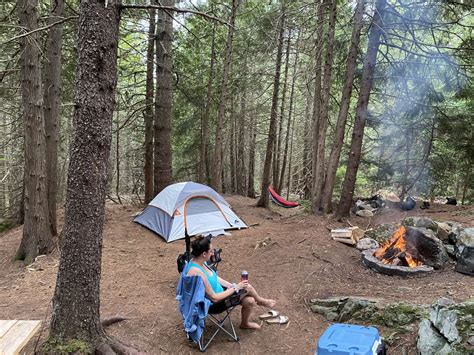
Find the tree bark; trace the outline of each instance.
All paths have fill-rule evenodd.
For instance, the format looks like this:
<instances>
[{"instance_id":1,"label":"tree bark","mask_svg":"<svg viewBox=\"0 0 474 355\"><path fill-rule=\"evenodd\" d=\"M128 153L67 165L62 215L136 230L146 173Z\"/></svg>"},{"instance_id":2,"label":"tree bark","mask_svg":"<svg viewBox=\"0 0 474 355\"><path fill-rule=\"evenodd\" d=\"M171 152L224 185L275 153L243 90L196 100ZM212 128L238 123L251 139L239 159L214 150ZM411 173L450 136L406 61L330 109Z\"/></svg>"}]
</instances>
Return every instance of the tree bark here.
<instances>
[{"instance_id":1,"label":"tree bark","mask_svg":"<svg viewBox=\"0 0 474 355\"><path fill-rule=\"evenodd\" d=\"M213 164L211 178L211 186L218 192L222 192L222 180L223 162L222 158L223 142L223 135L227 89L231 63L235 21L239 4L239 0L232 0L232 5L231 14L229 22L230 25L228 29L227 40L224 54L223 73L222 77L217 120Z\"/></svg>"},{"instance_id":2,"label":"tree bark","mask_svg":"<svg viewBox=\"0 0 474 355\"><path fill-rule=\"evenodd\" d=\"M107 178L107 170L111 147L113 110L117 75L117 53L119 13L119 3L110 2L106 8L101 0L81 1L79 21L75 108L74 115L75 135L70 149L64 229L64 244L62 249L53 303L50 338L60 342L67 342L74 339L79 339L87 344L92 352L103 343L107 341L100 320L100 292L102 241L102 234L105 212L105 201Z\"/></svg>"},{"instance_id":3,"label":"tree bark","mask_svg":"<svg viewBox=\"0 0 474 355\"><path fill-rule=\"evenodd\" d=\"M270 184L272 161L272 155L276 138L276 130L278 110L278 97L280 82L280 76L282 61L282 57L284 37L285 21L286 14L285 5L285 1L282 1L281 16L279 24L279 36L276 60L275 74L274 79L272 101L269 129L264 165L262 178L260 198L257 203L257 206L262 207L268 207L269 202L268 189Z\"/></svg>"},{"instance_id":4,"label":"tree bark","mask_svg":"<svg viewBox=\"0 0 474 355\"><path fill-rule=\"evenodd\" d=\"M332 74L334 51L334 41L336 18L337 11L336 4L336 0L329 1L330 7L327 33L326 34L326 54L323 81L323 86L321 96L321 101L319 119L319 128L316 151L315 166L313 178L313 212L319 212L322 208L322 193L325 177L325 151L326 137L329 115L329 99L330 95Z\"/></svg>"},{"instance_id":5,"label":"tree bark","mask_svg":"<svg viewBox=\"0 0 474 355\"><path fill-rule=\"evenodd\" d=\"M153 141L154 133L154 66L155 46L154 46L156 39L155 33L156 29L156 9L149 9L149 24L147 50L146 81L146 94L145 101L146 107L144 113L145 135L144 177L145 199L145 203L147 204L154 198L154 156L153 151L154 143Z\"/></svg>"},{"instance_id":6,"label":"tree bark","mask_svg":"<svg viewBox=\"0 0 474 355\"><path fill-rule=\"evenodd\" d=\"M31 263L37 255L50 253L54 244L50 225L47 193L46 156L43 108L43 97L41 77L40 54L38 45L39 33L37 32L20 39L21 61L21 86L24 121L25 164L24 183L24 222L22 239L15 258L19 260L24 260L25 264ZM37 0L19 0L18 5L18 13L20 21L20 26L29 32L38 28L37 11Z\"/></svg>"},{"instance_id":7,"label":"tree bark","mask_svg":"<svg viewBox=\"0 0 474 355\"><path fill-rule=\"evenodd\" d=\"M368 41L367 53L364 61L362 79L356 111L356 116L352 136L350 152L340 200L336 214L336 218L341 218L349 215L353 197L357 173L360 162L363 138L368 106L373 80L375 70L377 53L380 43L380 37L383 31L383 15L385 10L386 0L377 0L374 13Z\"/></svg>"},{"instance_id":8,"label":"tree bark","mask_svg":"<svg viewBox=\"0 0 474 355\"><path fill-rule=\"evenodd\" d=\"M249 154L248 177L247 196L252 198L256 198L255 189L255 158L256 146L257 126L255 117L257 112L254 110L250 116L249 129L250 137Z\"/></svg>"},{"instance_id":9,"label":"tree bark","mask_svg":"<svg viewBox=\"0 0 474 355\"><path fill-rule=\"evenodd\" d=\"M286 167L288 159L288 152L290 137L293 138L293 134L290 135L290 131L292 126L292 116L294 100L294 93L296 82L297 74L297 68L299 52L299 48L300 32L298 32L298 38L297 36L295 55L293 66L292 78L292 82L290 92L290 97L288 115L287 131L286 135L281 172L278 189L280 194L283 188ZM288 186L287 199L289 194L290 184L290 179L291 163L290 168L288 172ZM288 39L288 45L290 42L290 35ZM287 49L289 51L289 45ZM288 60L287 63L288 66ZM291 157L291 151L290 154Z\"/></svg>"},{"instance_id":10,"label":"tree bark","mask_svg":"<svg viewBox=\"0 0 474 355\"><path fill-rule=\"evenodd\" d=\"M237 194L244 196L246 195L246 180L245 153L244 146L245 148L245 131L246 109L246 87L247 86L243 85L242 92L240 99L240 111L238 117L239 122L237 125L238 132L237 147ZM244 64L244 72L246 72L246 67Z\"/></svg>"},{"instance_id":11,"label":"tree bark","mask_svg":"<svg viewBox=\"0 0 474 355\"><path fill-rule=\"evenodd\" d=\"M59 24L50 28L48 34L46 51L44 97L44 115L46 139L46 159L47 185L49 214L51 230L53 235L57 235L57 216L56 212L58 181L58 153L59 131L60 102L61 82L61 56L62 44L63 24ZM50 16L47 21L48 25L58 21L63 17L64 7L64 0L51 0Z\"/></svg>"},{"instance_id":12,"label":"tree bark","mask_svg":"<svg viewBox=\"0 0 474 355\"><path fill-rule=\"evenodd\" d=\"M215 42L216 30L216 25L214 22L211 44L211 52L209 72L209 76L207 84L207 90L205 107L205 111L202 119L200 160L198 170L198 181L202 183L210 183L210 166L209 147L210 125L209 126L210 111L212 104L212 86L214 78L214 70L216 58L216 46Z\"/></svg>"},{"instance_id":13,"label":"tree bark","mask_svg":"<svg viewBox=\"0 0 474 355\"><path fill-rule=\"evenodd\" d=\"M154 194L156 195L172 182L172 158L171 135L172 104L173 86L172 65L173 67L172 50L173 31L172 16L168 10L158 10L158 17L156 47L156 74L157 86L155 104L155 115L154 170ZM174 6L175 0L161 0L162 6Z\"/></svg>"},{"instance_id":14,"label":"tree bark","mask_svg":"<svg viewBox=\"0 0 474 355\"><path fill-rule=\"evenodd\" d=\"M351 43L347 59L345 79L341 97L341 102L337 120L333 146L328 162L325 182L322 197L322 206L325 213L329 213L332 209L332 198L335 182L337 169L339 164L340 156L343 144L347 119L351 98L357 58L357 52L360 40L360 35L363 23L364 4L365 0L358 0L357 6L355 11L354 20L351 38Z\"/></svg>"},{"instance_id":15,"label":"tree bark","mask_svg":"<svg viewBox=\"0 0 474 355\"><path fill-rule=\"evenodd\" d=\"M279 195L281 192L281 186L283 185L283 181L280 175L283 172L284 175L284 167L280 172L280 166L282 151L281 153L281 148L283 136L284 112L285 111L286 95L288 78L289 64L290 53L291 39L291 29L289 29L288 34L287 44L285 56L285 67L281 100L280 111L279 130L277 138L277 145L275 157L274 172L273 185ZM287 132L287 138L288 136L288 130Z\"/></svg>"},{"instance_id":16,"label":"tree bark","mask_svg":"<svg viewBox=\"0 0 474 355\"><path fill-rule=\"evenodd\" d=\"M318 153L318 142L320 126L321 94L322 60L323 47L324 27L324 11L323 7L326 3L326 0L322 3L321 0L315 0L318 4L317 13L317 35L315 43L316 48L315 51L315 64L314 77L315 79L313 100L312 123L312 144L311 175L312 179L311 184L311 196L312 204L315 205L316 197L314 193L315 191L314 186Z\"/></svg>"},{"instance_id":17,"label":"tree bark","mask_svg":"<svg viewBox=\"0 0 474 355\"><path fill-rule=\"evenodd\" d=\"M305 111L304 129L303 156L302 178L303 190L304 199L309 200L311 197L311 170L312 172L311 163L311 138L312 134L311 129L312 116L311 109L311 96L308 89Z\"/></svg>"}]
</instances>

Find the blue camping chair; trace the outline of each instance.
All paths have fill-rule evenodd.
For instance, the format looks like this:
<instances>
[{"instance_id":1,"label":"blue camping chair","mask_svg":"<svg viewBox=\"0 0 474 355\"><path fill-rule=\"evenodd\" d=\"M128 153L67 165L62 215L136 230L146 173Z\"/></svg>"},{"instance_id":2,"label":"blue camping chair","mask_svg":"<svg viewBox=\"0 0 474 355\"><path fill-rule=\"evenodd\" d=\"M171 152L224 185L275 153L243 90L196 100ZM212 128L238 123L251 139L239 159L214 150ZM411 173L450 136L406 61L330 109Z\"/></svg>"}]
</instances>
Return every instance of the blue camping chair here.
<instances>
[{"instance_id":1,"label":"blue camping chair","mask_svg":"<svg viewBox=\"0 0 474 355\"><path fill-rule=\"evenodd\" d=\"M233 340L238 342L239 338L236 333L230 316L235 307L240 304L240 296L247 291L241 289L240 292L232 295L225 299L217 303L213 303L205 297L205 287L201 276L186 276L186 272L182 272L179 281L176 294L176 298L179 302L179 310L182 316L184 325L184 329L187 335L188 339L198 344L200 352L204 352L221 330ZM206 341L205 337L205 323L207 319L217 326L212 335L208 336ZM228 329L223 325L226 320L228 320Z\"/></svg>"}]
</instances>

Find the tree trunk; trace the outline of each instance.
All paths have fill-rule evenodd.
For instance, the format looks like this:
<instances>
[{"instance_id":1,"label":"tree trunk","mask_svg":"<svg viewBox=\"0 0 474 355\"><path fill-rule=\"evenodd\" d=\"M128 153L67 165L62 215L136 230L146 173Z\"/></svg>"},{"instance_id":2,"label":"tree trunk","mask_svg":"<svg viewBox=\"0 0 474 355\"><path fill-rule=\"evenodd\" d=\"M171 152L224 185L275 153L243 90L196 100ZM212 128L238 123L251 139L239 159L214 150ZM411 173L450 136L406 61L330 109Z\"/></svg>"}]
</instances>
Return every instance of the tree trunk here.
<instances>
[{"instance_id":1,"label":"tree trunk","mask_svg":"<svg viewBox=\"0 0 474 355\"><path fill-rule=\"evenodd\" d=\"M286 14L285 5L285 1L282 1L281 16L279 26L279 36L276 61L275 73L273 89L271 112L268 137L261 186L261 194L256 206L261 207L268 207L269 200L268 191L270 184L272 161L272 155L276 138L277 111L278 105L278 97L280 82L280 76L282 60L282 55L284 38L285 20Z\"/></svg>"},{"instance_id":2,"label":"tree trunk","mask_svg":"<svg viewBox=\"0 0 474 355\"><path fill-rule=\"evenodd\" d=\"M405 136L406 140L404 143L405 149L405 164L403 172L402 181L402 187L400 197L400 201L404 202L407 191L408 186L409 182L410 170L411 149L413 142L411 131L413 129L409 127L407 127L404 133L404 138Z\"/></svg>"},{"instance_id":3,"label":"tree trunk","mask_svg":"<svg viewBox=\"0 0 474 355\"><path fill-rule=\"evenodd\" d=\"M350 151L347 167L340 200L337 210L336 217L341 218L349 215L353 197L357 173L360 162L362 145L367 112L368 103L373 82L373 78L375 70L377 53L380 43L380 37L383 31L383 14L385 10L386 0L377 0L374 14L368 41L367 53L364 61L362 79L357 106Z\"/></svg>"},{"instance_id":4,"label":"tree trunk","mask_svg":"<svg viewBox=\"0 0 474 355\"><path fill-rule=\"evenodd\" d=\"M52 234L57 236L57 217L56 212L58 181L58 154L60 103L61 81L61 54L62 44L63 24L59 24L49 28L46 51L45 74L44 97L44 117L46 137L46 168L49 215ZM64 7L64 0L51 0L51 5L50 16L47 22L51 24L58 21L63 17Z\"/></svg>"},{"instance_id":5,"label":"tree trunk","mask_svg":"<svg viewBox=\"0 0 474 355\"><path fill-rule=\"evenodd\" d=\"M251 111L249 126L250 139L249 150L248 180L247 196L252 198L256 198L255 189L255 158L256 146L257 126L255 117L256 115L255 109L252 113Z\"/></svg>"},{"instance_id":6,"label":"tree trunk","mask_svg":"<svg viewBox=\"0 0 474 355\"><path fill-rule=\"evenodd\" d=\"M50 344L67 343L73 340L78 340L88 346L88 352L92 352L106 343L113 347L110 338L106 337L100 321L100 292L102 241L102 233L104 221L108 161L110 156L114 99L117 75L116 71L119 15L119 3L109 2L107 8L101 0L81 1L77 54L76 92L74 118L75 134L70 150L64 229L64 243L60 257L60 262L53 302L50 335Z\"/></svg>"},{"instance_id":7,"label":"tree trunk","mask_svg":"<svg viewBox=\"0 0 474 355\"><path fill-rule=\"evenodd\" d=\"M284 74L282 94L281 99L280 111L279 130L277 138L277 145L275 157L273 185L279 195L281 192L281 188L283 184L283 178L279 176L282 172L284 175L284 167L280 172L281 152L281 148L283 136L283 132L284 116L286 96L288 78L289 64L290 51L291 41L291 29L289 29L287 43L285 59L285 70ZM288 137L288 129L287 131L287 139Z\"/></svg>"},{"instance_id":8,"label":"tree trunk","mask_svg":"<svg viewBox=\"0 0 474 355\"><path fill-rule=\"evenodd\" d=\"M319 212L322 208L322 191L324 186L325 174L325 151L326 137L329 115L329 97L331 86L332 73L334 50L334 39L336 19L337 10L336 5L336 0L330 0L330 10L329 14L328 27L326 35L326 56L324 70L323 85L321 97L321 102L319 118L319 128L316 151L315 166L313 178L313 212Z\"/></svg>"},{"instance_id":9,"label":"tree trunk","mask_svg":"<svg viewBox=\"0 0 474 355\"><path fill-rule=\"evenodd\" d=\"M244 196L246 195L246 179L245 154L245 130L246 108L246 96L245 92L246 88L244 85L240 99L240 112L238 116L239 122L237 125L238 132L237 149L237 194ZM246 71L244 65L244 72Z\"/></svg>"},{"instance_id":10,"label":"tree trunk","mask_svg":"<svg viewBox=\"0 0 474 355\"><path fill-rule=\"evenodd\" d=\"M205 107L205 111L202 119L201 136L201 143L200 158L198 170L198 181L202 183L209 183L210 177L210 166L209 147L210 125L209 126L210 111L212 104L212 85L214 78L214 69L216 58L216 47L215 42L216 24L214 23L212 35L209 75L207 86L207 91Z\"/></svg>"},{"instance_id":11,"label":"tree trunk","mask_svg":"<svg viewBox=\"0 0 474 355\"><path fill-rule=\"evenodd\" d=\"M308 91L305 111L304 132L303 163L302 174L303 192L304 196L303 197L307 200L311 198L311 170L312 172L311 163L311 151L310 153L311 137L312 133L310 128L312 120L311 107L311 96Z\"/></svg>"},{"instance_id":12,"label":"tree trunk","mask_svg":"<svg viewBox=\"0 0 474 355\"><path fill-rule=\"evenodd\" d=\"M172 61L172 47L173 33L172 16L169 11L159 10L158 15L156 46L156 73L157 87L155 103L155 115L154 170L154 190L155 196L171 183L172 179L172 158L171 135L172 103L173 88ZM175 0L161 0L162 6L174 6Z\"/></svg>"},{"instance_id":13,"label":"tree trunk","mask_svg":"<svg viewBox=\"0 0 474 355\"><path fill-rule=\"evenodd\" d=\"M222 192L222 177L223 163L222 159L223 141L223 135L225 112L226 101L228 80L232 57L232 51L234 32L234 28L238 5L239 5L239 0L232 0L232 6L231 15L229 23L230 25L228 29L227 40L224 54L223 73L222 78L217 121L214 152L211 179L211 186L218 192Z\"/></svg>"},{"instance_id":14,"label":"tree trunk","mask_svg":"<svg viewBox=\"0 0 474 355\"><path fill-rule=\"evenodd\" d=\"M461 204L464 205L466 200L467 192L469 188L470 184L471 166L468 166L467 171L465 175L463 187L462 197L461 200Z\"/></svg>"},{"instance_id":15,"label":"tree trunk","mask_svg":"<svg viewBox=\"0 0 474 355\"><path fill-rule=\"evenodd\" d=\"M323 6L325 5L327 0L321 4L321 0L317 0L318 5L317 20L317 31L315 56L315 67L314 76L315 80L313 101L312 122L312 163L311 170L312 174L311 189L311 197L313 208L316 204L317 195L315 193L314 183L316 179L316 171L318 152L318 142L321 118L320 120L321 102L321 88L322 66L323 43L324 31L324 11Z\"/></svg>"},{"instance_id":16,"label":"tree trunk","mask_svg":"<svg viewBox=\"0 0 474 355\"><path fill-rule=\"evenodd\" d=\"M20 39L21 60L21 86L24 123L25 160L24 187L24 222L22 239L15 258L19 260L24 260L26 264L30 264L37 255L49 253L54 245L50 226L47 191L45 134L44 127L42 82L41 84L40 51L38 45L39 33L37 32ZM20 21L20 26L28 32L37 29L38 25L36 8L38 0L19 0L18 5L18 13Z\"/></svg>"},{"instance_id":17,"label":"tree trunk","mask_svg":"<svg viewBox=\"0 0 474 355\"><path fill-rule=\"evenodd\" d=\"M144 113L145 135L145 152L144 173L145 203L148 204L154 197L154 157L153 150L154 124L153 126L154 118L154 64L155 46L154 46L156 39L155 35L156 27L156 9L149 9L149 24L147 50L146 81L146 96L145 101L146 107Z\"/></svg>"},{"instance_id":18,"label":"tree trunk","mask_svg":"<svg viewBox=\"0 0 474 355\"><path fill-rule=\"evenodd\" d=\"M325 213L329 213L332 209L332 196L334 189L336 174L339 163L341 150L343 145L347 118L351 99L352 90L357 59L357 52L359 44L361 31L363 24L364 0L359 0L355 11L353 27L351 39L351 43L347 59L345 79L341 97L341 102L336 125L333 147L329 158L322 198L322 205Z\"/></svg>"},{"instance_id":19,"label":"tree trunk","mask_svg":"<svg viewBox=\"0 0 474 355\"><path fill-rule=\"evenodd\" d=\"M297 74L296 76L298 60L299 52L299 40L300 32L298 32L293 69L292 78L292 82L290 92L290 98L288 116L288 120L286 134L285 145L283 155L282 167L281 172L278 189L280 194L283 188L286 166L288 158L288 150L290 138L290 132L292 124L292 115L294 100L294 89L295 89ZM290 35L288 41L288 46L287 50L289 51ZM290 181L288 178L288 192L289 194L289 187ZM290 168L288 173L288 177L290 176ZM291 140L293 137L291 133ZM288 193L286 197L288 198ZM288 60L287 63L288 66Z\"/></svg>"}]
</instances>

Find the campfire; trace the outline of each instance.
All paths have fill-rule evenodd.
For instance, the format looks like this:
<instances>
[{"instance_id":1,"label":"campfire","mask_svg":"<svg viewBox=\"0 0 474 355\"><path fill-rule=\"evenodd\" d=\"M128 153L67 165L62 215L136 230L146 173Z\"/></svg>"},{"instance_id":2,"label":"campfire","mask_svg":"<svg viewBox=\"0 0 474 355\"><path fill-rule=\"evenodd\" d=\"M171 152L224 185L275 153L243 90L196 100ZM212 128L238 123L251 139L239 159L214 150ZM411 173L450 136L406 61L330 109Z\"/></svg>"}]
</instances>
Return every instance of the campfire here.
<instances>
[{"instance_id":1,"label":"campfire","mask_svg":"<svg viewBox=\"0 0 474 355\"><path fill-rule=\"evenodd\" d=\"M404 266L413 268L424 264L419 260L420 258L417 248L416 241L414 238L410 238L410 233L408 235L405 227L401 226L393 235L390 240L375 251L373 255L384 264Z\"/></svg>"},{"instance_id":2,"label":"campfire","mask_svg":"<svg viewBox=\"0 0 474 355\"><path fill-rule=\"evenodd\" d=\"M441 241L432 235L432 232L425 229L419 228L400 226L392 235L388 242L376 249L368 249L363 251L363 261L365 265L381 273L389 275L408 276L413 275L424 274L440 268L446 263L448 257Z\"/></svg>"}]
</instances>

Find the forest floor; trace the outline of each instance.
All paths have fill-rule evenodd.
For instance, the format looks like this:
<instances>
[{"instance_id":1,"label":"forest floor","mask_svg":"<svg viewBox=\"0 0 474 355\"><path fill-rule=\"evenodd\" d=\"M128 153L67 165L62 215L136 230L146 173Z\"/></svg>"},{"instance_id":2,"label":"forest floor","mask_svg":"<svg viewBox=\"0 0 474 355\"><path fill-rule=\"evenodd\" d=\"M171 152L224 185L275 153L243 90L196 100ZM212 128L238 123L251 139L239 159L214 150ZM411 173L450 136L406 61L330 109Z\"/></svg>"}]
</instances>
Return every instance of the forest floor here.
<instances>
[{"instance_id":1,"label":"forest floor","mask_svg":"<svg viewBox=\"0 0 474 355\"><path fill-rule=\"evenodd\" d=\"M320 315L312 313L307 304L310 299L337 296L375 297L387 303L405 301L420 304L430 304L444 295L460 302L474 295L474 278L455 272L452 262L443 269L419 278L405 278L382 275L363 267L359 250L330 239L328 228L347 226L322 216L315 216L305 213L302 208L282 209L274 206L269 210L255 207L255 200L234 196L225 196L235 211L249 225L258 224L246 230L231 231L232 235L215 238L214 245L223 249L219 272L222 277L230 281L238 280L241 270L248 270L251 282L262 296L274 298L277 302L275 309L290 318L289 323L284 325L264 325L257 331L236 329L241 339L239 343L229 342L221 334L206 353L247 354L285 353L298 354L314 353L318 339L330 323ZM184 248L184 240L168 244L154 234L132 222L133 215L141 208L108 203L104 233L101 293L101 314L103 318L121 315L130 319L107 327L107 332L145 353L184 353L199 352L185 337L175 295L177 282L176 257ZM11 260L21 240L21 226L0 236L0 319L44 319L41 333L32 340L25 351L33 354L35 345L46 337L51 313L51 299L53 294L58 264L58 252L40 259L29 268ZM397 222L406 216L426 216L438 221L454 220L468 226L474 226L474 206L432 205L431 209L405 212L394 209L384 209L370 220L370 226L388 222ZM401 354L403 348L413 348L415 332L406 338L401 338L390 346L390 354ZM368 218L352 217L351 223L365 229L369 222ZM268 245L256 248L257 242L270 238ZM239 324L240 312L234 312L234 324ZM258 307L255 316L266 311Z\"/></svg>"}]
</instances>

